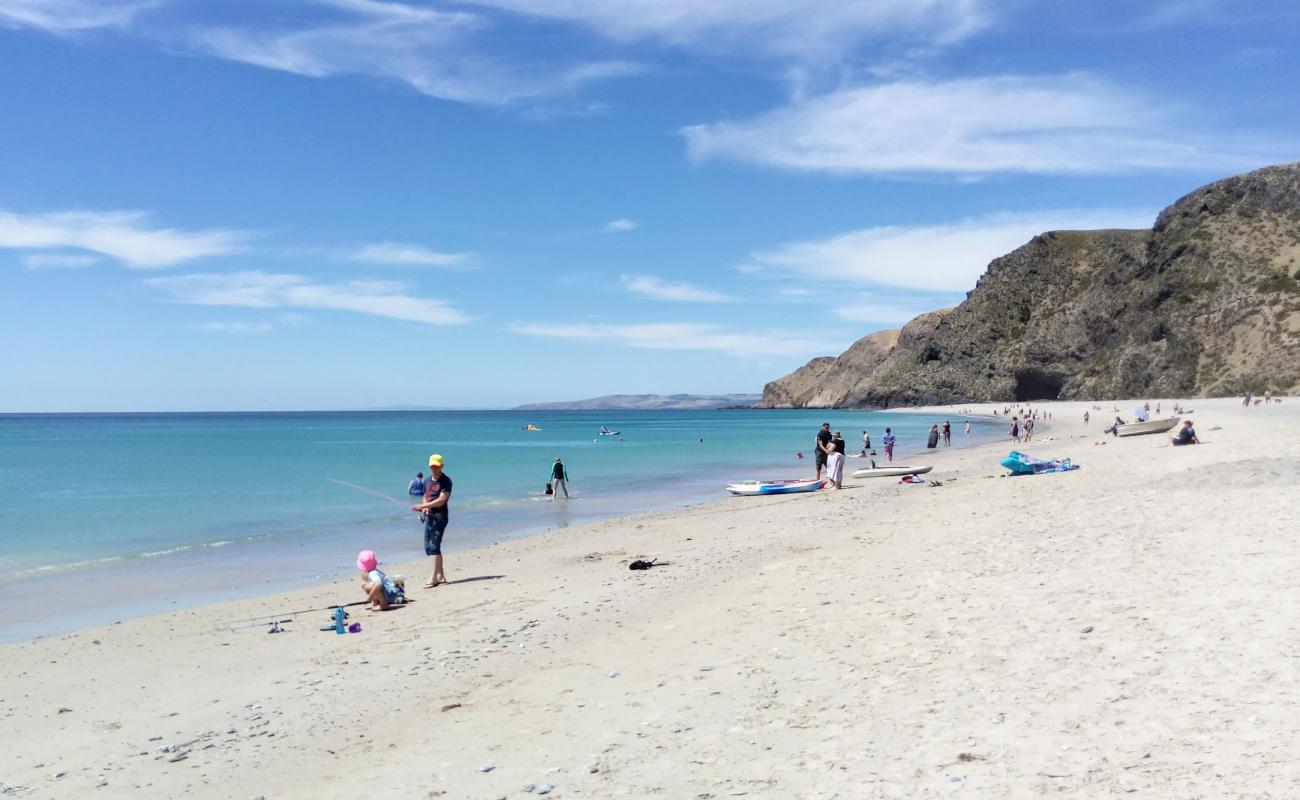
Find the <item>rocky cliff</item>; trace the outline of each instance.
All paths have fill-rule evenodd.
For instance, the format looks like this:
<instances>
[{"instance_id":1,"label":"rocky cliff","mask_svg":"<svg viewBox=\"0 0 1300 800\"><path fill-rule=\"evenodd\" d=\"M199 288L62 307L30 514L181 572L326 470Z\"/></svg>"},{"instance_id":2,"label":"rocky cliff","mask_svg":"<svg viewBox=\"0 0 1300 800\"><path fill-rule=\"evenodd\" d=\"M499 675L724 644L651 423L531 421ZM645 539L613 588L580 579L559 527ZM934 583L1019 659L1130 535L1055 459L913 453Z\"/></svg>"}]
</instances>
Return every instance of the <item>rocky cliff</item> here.
<instances>
[{"instance_id":1,"label":"rocky cliff","mask_svg":"<svg viewBox=\"0 0 1300 800\"><path fill-rule=\"evenodd\" d=\"M965 302L936 319L931 313L909 323L886 356L868 369L817 358L819 373L810 365L768 385L760 405L879 407L924 403L1159 396L1184 397L1233 394L1246 390L1300 391L1300 163L1266 168L1201 187L1164 210L1150 231L1066 231L1043 233L1013 252L993 261Z\"/></svg>"}]
</instances>

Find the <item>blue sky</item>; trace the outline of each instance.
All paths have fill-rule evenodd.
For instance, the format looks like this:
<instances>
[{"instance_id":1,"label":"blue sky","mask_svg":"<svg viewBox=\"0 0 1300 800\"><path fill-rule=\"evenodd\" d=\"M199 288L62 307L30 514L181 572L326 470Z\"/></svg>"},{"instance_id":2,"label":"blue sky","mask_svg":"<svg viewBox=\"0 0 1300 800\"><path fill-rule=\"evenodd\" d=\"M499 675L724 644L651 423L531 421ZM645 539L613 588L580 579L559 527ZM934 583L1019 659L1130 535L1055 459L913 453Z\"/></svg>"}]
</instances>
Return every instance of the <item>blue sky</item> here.
<instances>
[{"instance_id":1,"label":"blue sky","mask_svg":"<svg viewBox=\"0 0 1300 800\"><path fill-rule=\"evenodd\" d=\"M1203 0L1087 3L1021 0L482 0L464 3L364 0L0 0L0 411L306 409L409 405L493 407L619 392L752 392L815 355L837 354L860 336L961 299L990 260L1046 229L1149 226L1159 209L1208 180L1300 157L1299 8L1295 3Z\"/></svg>"}]
</instances>

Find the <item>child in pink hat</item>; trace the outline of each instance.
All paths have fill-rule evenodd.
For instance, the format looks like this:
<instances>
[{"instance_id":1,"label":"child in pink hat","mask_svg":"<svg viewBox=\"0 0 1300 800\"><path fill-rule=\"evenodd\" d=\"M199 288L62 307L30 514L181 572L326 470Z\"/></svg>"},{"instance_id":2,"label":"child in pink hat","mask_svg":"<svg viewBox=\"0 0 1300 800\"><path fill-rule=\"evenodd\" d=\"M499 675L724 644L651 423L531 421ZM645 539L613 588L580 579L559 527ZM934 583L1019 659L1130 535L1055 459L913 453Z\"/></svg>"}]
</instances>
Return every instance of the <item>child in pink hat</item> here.
<instances>
[{"instance_id":1,"label":"child in pink hat","mask_svg":"<svg viewBox=\"0 0 1300 800\"><path fill-rule=\"evenodd\" d=\"M391 606L404 604L406 600L404 593L404 579L399 576L393 579L377 568L378 561L376 554L372 551L366 550L359 552L356 563L362 575L362 585L370 604L367 610L378 611L388 610Z\"/></svg>"}]
</instances>

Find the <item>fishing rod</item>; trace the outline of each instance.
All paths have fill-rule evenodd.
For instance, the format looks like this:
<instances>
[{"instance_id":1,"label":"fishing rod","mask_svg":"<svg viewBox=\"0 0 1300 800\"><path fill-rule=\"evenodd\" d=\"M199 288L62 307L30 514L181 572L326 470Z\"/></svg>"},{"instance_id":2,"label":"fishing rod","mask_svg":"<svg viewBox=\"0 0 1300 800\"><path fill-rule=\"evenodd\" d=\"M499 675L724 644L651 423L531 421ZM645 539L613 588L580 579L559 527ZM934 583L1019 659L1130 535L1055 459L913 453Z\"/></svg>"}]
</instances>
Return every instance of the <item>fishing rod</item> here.
<instances>
[{"instance_id":1,"label":"fishing rod","mask_svg":"<svg viewBox=\"0 0 1300 800\"><path fill-rule=\"evenodd\" d=\"M341 485L363 492L401 506L409 510L410 504L406 501L401 500L361 486L342 480L326 477L326 480Z\"/></svg>"},{"instance_id":2,"label":"fishing rod","mask_svg":"<svg viewBox=\"0 0 1300 800\"><path fill-rule=\"evenodd\" d=\"M257 624L269 624L275 616L292 617L302 614L325 611L331 611L337 608L347 608L369 603L369 599L352 602L339 604L340 603L331 604L325 607L316 607L297 611L287 612L277 612L273 614L269 614L243 620L236 620L233 622L252 622L260 620ZM286 623L289 620L279 620Z\"/></svg>"}]
</instances>

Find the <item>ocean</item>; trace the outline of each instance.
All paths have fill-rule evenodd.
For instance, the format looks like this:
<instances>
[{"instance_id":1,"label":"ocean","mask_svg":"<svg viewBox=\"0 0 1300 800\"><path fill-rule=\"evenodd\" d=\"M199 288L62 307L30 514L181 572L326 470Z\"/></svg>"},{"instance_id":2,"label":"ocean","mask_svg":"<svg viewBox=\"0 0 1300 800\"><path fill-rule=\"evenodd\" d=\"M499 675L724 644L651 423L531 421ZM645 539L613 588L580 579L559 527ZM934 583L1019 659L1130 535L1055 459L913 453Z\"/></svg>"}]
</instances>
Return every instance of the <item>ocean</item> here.
<instances>
[{"instance_id":1,"label":"ocean","mask_svg":"<svg viewBox=\"0 0 1300 800\"><path fill-rule=\"evenodd\" d=\"M720 411L560 412L478 411L0 415L0 571L19 607L0 621L0 641L27 638L130 616L320 582L348 573L359 549L374 549L386 563L423 556L421 526L407 506L407 485L435 451L442 454L454 485L444 549L449 553L498 540L627 513L679 506L722 497L726 481L811 476L812 437L823 420L844 433L851 453L860 449L862 429L870 430L876 447L886 426L894 428L901 453L921 451L931 419L919 415L815 410L728 410ZM551 503L542 492L556 456L567 464L573 500ZM973 417L974 440L1001 434L1001 424ZM955 441L962 443L964 418L952 417ZM602 425L619 432L619 436L597 436Z\"/></svg>"}]
</instances>

